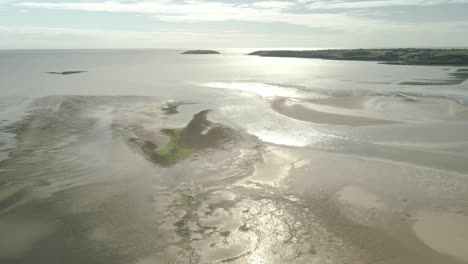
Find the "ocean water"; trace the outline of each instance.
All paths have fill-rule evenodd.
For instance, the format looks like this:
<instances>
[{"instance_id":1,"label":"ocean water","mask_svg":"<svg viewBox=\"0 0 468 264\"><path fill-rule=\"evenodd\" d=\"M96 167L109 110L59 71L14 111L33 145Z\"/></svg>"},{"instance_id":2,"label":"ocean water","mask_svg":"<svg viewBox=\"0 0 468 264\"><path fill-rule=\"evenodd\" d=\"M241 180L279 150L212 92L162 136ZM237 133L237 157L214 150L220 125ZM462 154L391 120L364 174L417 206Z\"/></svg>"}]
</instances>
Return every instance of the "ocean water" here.
<instances>
[{"instance_id":1,"label":"ocean water","mask_svg":"<svg viewBox=\"0 0 468 264\"><path fill-rule=\"evenodd\" d=\"M0 51L0 263L9 263L366 263L467 263L466 252L456 243L466 243L466 237L456 237L468 229L465 218L468 212L468 80L449 85L445 82L457 80L452 74L467 67L389 65L372 62L333 61L291 58L268 58L245 55L247 50L221 50L221 55L181 55L181 50L48 50ZM151 142L158 146L171 140L160 131L184 127L194 133L187 136L193 146L190 156L169 164L158 163L132 142ZM444 231L435 243L431 224ZM47 72L86 71L66 76Z\"/></svg>"}]
</instances>

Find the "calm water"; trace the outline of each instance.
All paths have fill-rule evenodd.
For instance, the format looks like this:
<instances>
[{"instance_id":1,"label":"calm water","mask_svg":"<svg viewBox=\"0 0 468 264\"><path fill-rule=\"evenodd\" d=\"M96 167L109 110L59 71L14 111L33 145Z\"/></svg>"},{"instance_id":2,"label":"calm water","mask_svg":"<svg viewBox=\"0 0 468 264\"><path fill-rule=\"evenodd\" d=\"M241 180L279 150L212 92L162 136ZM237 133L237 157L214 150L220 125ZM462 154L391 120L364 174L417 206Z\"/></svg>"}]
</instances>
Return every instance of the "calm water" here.
<instances>
[{"instance_id":1,"label":"calm water","mask_svg":"<svg viewBox=\"0 0 468 264\"><path fill-rule=\"evenodd\" d=\"M450 74L464 67L384 65L373 62L356 62L246 56L247 51L226 50L220 55L182 55L176 50L85 50L79 51L0 51L0 263L217 263L391 263L467 263L468 257L460 243L466 243L467 224L468 206L468 81L453 85L439 84L455 78ZM210 109L201 135L206 135L214 127L233 130L243 139L221 146L209 146L170 166L158 166L130 143L135 139L151 141L156 145L169 140L159 133L164 128L182 128L195 119L192 115ZM176 112L169 114L163 110L170 104L179 105ZM46 72L87 71L71 75L57 75ZM435 235L429 226L435 226L444 232Z\"/></svg>"}]
</instances>

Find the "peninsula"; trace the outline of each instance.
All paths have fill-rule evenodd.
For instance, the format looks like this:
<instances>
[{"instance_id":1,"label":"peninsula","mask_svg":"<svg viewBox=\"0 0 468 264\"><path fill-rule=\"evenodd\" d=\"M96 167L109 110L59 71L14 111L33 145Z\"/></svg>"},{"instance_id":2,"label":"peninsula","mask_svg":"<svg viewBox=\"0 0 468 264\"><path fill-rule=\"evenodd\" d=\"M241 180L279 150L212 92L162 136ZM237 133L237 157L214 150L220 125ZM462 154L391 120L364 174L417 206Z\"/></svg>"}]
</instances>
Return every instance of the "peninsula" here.
<instances>
[{"instance_id":1,"label":"peninsula","mask_svg":"<svg viewBox=\"0 0 468 264\"><path fill-rule=\"evenodd\" d=\"M282 57L305 58L319 59L336 60L365 61L376 61L389 64L412 65L468 65L468 49L423 49L405 48L403 49L341 49L319 50L266 50L256 51L247 55L254 55L266 57Z\"/></svg>"}]
</instances>

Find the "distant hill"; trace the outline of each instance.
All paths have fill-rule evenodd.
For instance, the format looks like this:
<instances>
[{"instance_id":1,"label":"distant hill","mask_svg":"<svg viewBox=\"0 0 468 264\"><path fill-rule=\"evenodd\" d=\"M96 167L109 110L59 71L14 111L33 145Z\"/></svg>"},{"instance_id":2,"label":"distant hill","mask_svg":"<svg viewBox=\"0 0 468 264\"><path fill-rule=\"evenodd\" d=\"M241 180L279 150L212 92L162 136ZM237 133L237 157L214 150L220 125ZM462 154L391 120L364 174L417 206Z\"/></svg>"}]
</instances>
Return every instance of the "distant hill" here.
<instances>
[{"instance_id":1,"label":"distant hill","mask_svg":"<svg viewBox=\"0 0 468 264\"><path fill-rule=\"evenodd\" d=\"M283 57L306 58L337 60L368 61L378 61L390 64L417 65L468 65L468 49L346 49L340 50L336 49L334 50L305 50L301 51L287 50L279 50L257 51L247 54L268 57Z\"/></svg>"},{"instance_id":2,"label":"distant hill","mask_svg":"<svg viewBox=\"0 0 468 264\"><path fill-rule=\"evenodd\" d=\"M186 51L180 54L220 54L220 52L212 50L188 50L190 51Z\"/></svg>"}]
</instances>

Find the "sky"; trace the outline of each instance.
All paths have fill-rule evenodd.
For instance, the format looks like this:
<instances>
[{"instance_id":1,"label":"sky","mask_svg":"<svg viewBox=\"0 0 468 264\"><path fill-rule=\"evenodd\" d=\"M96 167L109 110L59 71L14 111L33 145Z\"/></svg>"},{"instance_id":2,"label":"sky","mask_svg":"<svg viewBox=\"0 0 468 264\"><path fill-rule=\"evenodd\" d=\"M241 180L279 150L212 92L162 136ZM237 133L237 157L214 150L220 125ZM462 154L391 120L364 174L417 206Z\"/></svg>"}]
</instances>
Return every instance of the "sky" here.
<instances>
[{"instance_id":1,"label":"sky","mask_svg":"<svg viewBox=\"0 0 468 264\"><path fill-rule=\"evenodd\" d=\"M468 47L468 0L293 0L289 1L215 0L204 1L192 0L110 0L103 1L91 0L82 1L70 0L0 0L0 49L69 49L108 48L373 48L396 47Z\"/></svg>"}]
</instances>

